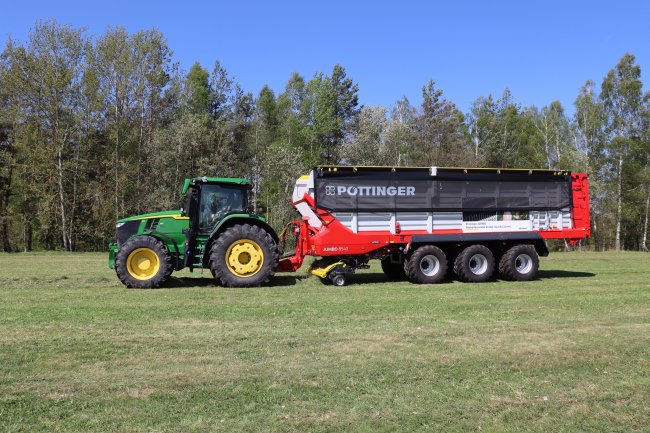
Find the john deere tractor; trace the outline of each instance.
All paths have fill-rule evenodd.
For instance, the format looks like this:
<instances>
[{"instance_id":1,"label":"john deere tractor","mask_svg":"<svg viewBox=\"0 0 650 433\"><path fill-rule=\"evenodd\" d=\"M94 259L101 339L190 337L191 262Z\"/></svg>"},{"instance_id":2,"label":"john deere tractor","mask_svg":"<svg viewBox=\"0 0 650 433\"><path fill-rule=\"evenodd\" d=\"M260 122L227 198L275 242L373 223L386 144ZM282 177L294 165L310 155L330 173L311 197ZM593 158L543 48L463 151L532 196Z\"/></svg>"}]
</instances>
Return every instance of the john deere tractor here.
<instances>
[{"instance_id":1,"label":"john deere tractor","mask_svg":"<svg viewBox=\"0 0 650 433\"><path fill-rule=\"evenodd\" d=\"M120 281L129 288L155 288L164 283L175 270L202 268L209 269L218 283L230 287L258 286L270 280L277 268L279 257L277 233L261 217L249 212L249 194L252 188L251 182L245 179L235 178L199 177L185 180L182 191L186 197L184 209L175 211L158 212L134 216L119 220L116 225L116 242L109 245L109 267L114 268Z\"/></svg>"}]
</instances>

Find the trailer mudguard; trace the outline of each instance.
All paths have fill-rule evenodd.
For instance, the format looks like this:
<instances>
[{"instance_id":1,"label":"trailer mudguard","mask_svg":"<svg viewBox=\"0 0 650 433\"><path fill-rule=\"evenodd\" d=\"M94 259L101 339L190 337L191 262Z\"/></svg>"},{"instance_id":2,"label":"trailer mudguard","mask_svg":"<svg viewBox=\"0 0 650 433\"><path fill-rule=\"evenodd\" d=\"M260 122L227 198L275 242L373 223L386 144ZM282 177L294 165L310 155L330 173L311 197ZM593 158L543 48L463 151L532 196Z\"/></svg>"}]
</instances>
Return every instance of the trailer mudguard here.
<instances>
[{"instance_id":1,"label":"trailer mudguard","mask_svg":"<svg viewBox=\"0 0 650 433\"><path fill-rule=\"evenodd\" d=\"M538 254L543 257L548 256L549 252L543 237L539 233L533 232L490 232L486 233L473 233L451 234L433 234L413 235L411 239L411 245L422 244L457 243L505 242L510 243L528 243L534 245Z\"/></svg>"},{"instance_id":2,"label":"trailer mudguard","mask_svg":"<svg viewBox=\"0 0 650 433\"><path fill-rule=\"evenodd\" d=\"M255 214L242 214L238 213L228 215L218 222L210 234L210 238L213 238L230 226L237 224L248 224L257 225L266 230L273 238L277 243L279 238L275 231L262 217Z\"/></svg>"}]
</instances>

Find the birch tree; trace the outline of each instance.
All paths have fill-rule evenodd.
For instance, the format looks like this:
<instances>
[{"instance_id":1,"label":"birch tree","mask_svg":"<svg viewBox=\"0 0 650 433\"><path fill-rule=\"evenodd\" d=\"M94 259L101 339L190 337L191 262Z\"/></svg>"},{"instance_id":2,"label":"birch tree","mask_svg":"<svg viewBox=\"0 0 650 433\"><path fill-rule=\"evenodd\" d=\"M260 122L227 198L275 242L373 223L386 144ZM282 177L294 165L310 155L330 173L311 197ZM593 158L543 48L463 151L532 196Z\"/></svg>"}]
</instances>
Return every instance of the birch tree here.
<instances>
[{"instance_id":1,"label":"birch tree","mask_svg":"<svg viewBox=\"0 0 650 433\"><path fill-rule=\"evenodd\" d=\"M610 70L602 82L601 98L605 108L606 129L608 137L606 151L615 168L616 185L615 196L616 205L615 218L615 251L621 251L621 229L623 209L623 181L625 166L625 161L630 152L631 142L640 133L640 111L642 107L642 83L640 79L641 71L640 66L635 64L635 57L631 54L625 54L614 69Z\"/></svg>"}]
</instances>

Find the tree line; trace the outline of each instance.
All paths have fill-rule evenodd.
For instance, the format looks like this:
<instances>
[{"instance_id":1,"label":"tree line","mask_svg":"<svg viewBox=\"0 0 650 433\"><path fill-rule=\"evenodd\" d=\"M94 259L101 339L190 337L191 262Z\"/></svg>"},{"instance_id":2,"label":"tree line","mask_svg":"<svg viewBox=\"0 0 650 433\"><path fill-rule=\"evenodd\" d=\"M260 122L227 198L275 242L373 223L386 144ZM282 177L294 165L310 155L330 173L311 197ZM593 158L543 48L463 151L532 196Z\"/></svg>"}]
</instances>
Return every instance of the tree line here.
<instances>
[{"instance_id":1,"label":"tree line","mask_svg":"<svg viewBox=\"0 0 650 433\"><path fill-rule=\"evenodd\" d=\"M422 103L415 107L405 96L390 107L359 105L358 86L341 65L307 79L294 71L279 95L266 85L256 95L244 89L218 60L209 71L197 62L187 70L173 60L172 52L163 34L156 29L130 33L121 27L110 28L100 37L89 37L83 30L51 20L36 23L24 43L9 39L0 57L0 237L4 251L58 250L103 250L112 237L116 219L143 212L181 207L180 188L183 178L204 175L250 178L254 183L252 207L278 229L295 216L288 203L296 178L318 164L449 166L541 168L589 172L593 237L583 246L597 250L626 249L647 251L648 216L650 201L650 93L644 93L640 68L632 54L625 54L600 82L587 81L577 94L571 117L557 100L541 108L519 104L507 88L501 96L479 96L465 114L431 80L422 86Z\"/></svg>"}]
</instances>

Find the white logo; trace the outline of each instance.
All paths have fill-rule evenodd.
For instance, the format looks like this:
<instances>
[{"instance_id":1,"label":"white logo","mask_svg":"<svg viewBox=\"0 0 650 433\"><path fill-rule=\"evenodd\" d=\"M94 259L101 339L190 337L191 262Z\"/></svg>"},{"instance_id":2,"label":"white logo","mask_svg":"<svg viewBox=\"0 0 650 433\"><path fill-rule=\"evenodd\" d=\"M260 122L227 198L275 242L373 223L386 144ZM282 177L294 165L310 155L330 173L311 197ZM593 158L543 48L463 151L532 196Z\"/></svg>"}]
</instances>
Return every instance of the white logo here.
<instances>
[{"instance_id":1,"label":"white logo","mask_svg":"<svg viewBox=\"0 0 650 433\"><path fill-rule=\"evenodd\" d=\"M415 186L361 186L325 185L325 195L335 195L342 196L340 195L359 196L415 196Z\"/></svg>"}]
</instances>

